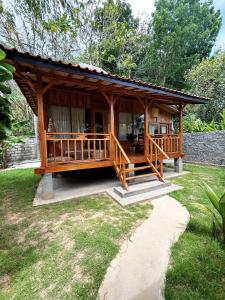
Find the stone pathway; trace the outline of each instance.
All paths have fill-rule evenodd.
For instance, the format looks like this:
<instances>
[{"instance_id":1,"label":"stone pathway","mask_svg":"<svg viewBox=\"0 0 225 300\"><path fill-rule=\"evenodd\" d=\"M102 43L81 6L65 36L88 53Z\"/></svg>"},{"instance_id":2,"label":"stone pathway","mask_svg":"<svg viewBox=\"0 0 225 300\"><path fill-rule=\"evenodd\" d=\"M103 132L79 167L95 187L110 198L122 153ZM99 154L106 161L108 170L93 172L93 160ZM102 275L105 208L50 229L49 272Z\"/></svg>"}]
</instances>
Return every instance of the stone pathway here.
<instances>
[{"instance_id":1,"label":"stone pathway","mask_svg":"<svg viewBox=\"0 0 225 300\"><path fill-rule=\"evenodd\" d=\"M160 300L164 299L163 293L164 287L165 276L169 261L171 245L178 240L179 236L185 231L189 218L189 213L180 203L170 196L164 196L152 201L154 208L149 218L145 221L136 230L129 241L127 241L123 244L117 257L112 261L111 265L108 269L99 291L98 299L113 300Z\"/></svg>"}]
</instances>

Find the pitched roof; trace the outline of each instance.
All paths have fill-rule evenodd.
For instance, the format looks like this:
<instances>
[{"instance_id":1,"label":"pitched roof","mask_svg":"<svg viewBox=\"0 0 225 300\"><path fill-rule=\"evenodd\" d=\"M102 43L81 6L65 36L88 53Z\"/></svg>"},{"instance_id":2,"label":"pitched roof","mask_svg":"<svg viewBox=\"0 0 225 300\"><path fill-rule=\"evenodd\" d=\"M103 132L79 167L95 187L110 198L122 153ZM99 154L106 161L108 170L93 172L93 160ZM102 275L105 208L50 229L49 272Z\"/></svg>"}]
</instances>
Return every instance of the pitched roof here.
<instances>
[{"instance_id":1,"label":"pitched roof","mask_svg":"<svg viewBox=\"0 0 225 300\"><path fill-rule=\"evenodd\" d=\"M93 66L85 64L73 64L64 62L60 60L57 61L50 58L44 58L38 55L33 55L27 52L25 53L21 52L14 48L7 48L0 44L0 48L6 52L7 58L13 61L23 62L38 63L39 66L43 68L50 67L54 67L58 70L72 74L77 74L84 75L88 78L93 78L99 81L108 81L112 83L114 87L120 85L127 90L132 88L136 91L139 90L143 90L143 92L148 93L154 95L159 94L165 97L175 98L185 103L192 103L201 104L207 103L211 99L206 97L196 95L181 91L161 86L146 82L108 73L100 68Z\"/></svg>"}]
</instances>

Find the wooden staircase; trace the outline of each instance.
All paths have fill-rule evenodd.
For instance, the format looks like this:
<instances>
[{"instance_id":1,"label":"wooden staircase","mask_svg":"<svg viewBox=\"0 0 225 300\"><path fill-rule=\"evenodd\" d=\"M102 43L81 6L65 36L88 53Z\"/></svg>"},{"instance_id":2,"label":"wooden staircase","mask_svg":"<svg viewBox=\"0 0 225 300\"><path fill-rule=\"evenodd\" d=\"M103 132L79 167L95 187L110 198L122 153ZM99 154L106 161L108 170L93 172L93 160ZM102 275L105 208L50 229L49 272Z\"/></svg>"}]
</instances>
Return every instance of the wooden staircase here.
<instances>
[{"instance_id":1,"label":"wooden staircase","mask_svg":"<svg viewBox=\"0 0 225 300\"><path fill-rule=\"evenodd\" d=\"M169 157L167 155L151 137L152 136L148 135L147 144L147 153L145 159L145 165L143 166L131 167L131 162L129 158L125 152L123 148L115 136L111 133L111 158L113 161L113 166L119 179L120 179L122 185L128 192L128 182L132 180L132 181L137 179L155 176L159 181L164 182L163 173L163 159L168 159ZM141 174L135 174L139 171L146 172Z\"/></svg>"}]
</instances>

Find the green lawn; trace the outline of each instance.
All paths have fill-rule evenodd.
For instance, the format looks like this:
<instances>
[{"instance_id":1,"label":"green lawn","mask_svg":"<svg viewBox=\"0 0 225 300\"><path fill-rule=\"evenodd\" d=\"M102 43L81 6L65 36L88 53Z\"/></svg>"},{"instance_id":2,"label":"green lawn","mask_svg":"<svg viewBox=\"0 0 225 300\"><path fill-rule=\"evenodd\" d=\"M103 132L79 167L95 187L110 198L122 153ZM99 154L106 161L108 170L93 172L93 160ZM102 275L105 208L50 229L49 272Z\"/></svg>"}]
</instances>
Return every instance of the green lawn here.
<instances>
[{"instance_id":1,"label":"green lawn","mask_svg":"<svg viewBox=\"0 0 225 300\"><path fill-rule=\"evenodd\" d=\"M172 249L172 257L170 267L167 276L165 295L167 300L199 300L203 299L212 300L225 300L225 247L211 237L211 221L205 216L200 213L195 209L189 209L191 217L188 227L186 231ZM206 181L218 194L222 193L225 188L225 169L221 168L187 165L186 169L192 173L175 179L172 181L185 187L184 189L173 193L171 195L184 204L195 201L202 203L208 203L206 196L199 185L199 179Z\"/></svg>"},{"instance_id":2,"label":"green lawn","mask_svg":"<svg viewBox=\"0 0 225 300\"><path fill-rule=\"evenodd\" d=\"M31 169L0 172L0 279L0 299L95 299L101 282L108 266L113 258L117 254L120 245L138 224L149 215L151 208L149 203L134 205L124 209L117 205L105 194L93 196L41 207L32 207L32 201L39 179Z\"/></svg>"}]
</instances>

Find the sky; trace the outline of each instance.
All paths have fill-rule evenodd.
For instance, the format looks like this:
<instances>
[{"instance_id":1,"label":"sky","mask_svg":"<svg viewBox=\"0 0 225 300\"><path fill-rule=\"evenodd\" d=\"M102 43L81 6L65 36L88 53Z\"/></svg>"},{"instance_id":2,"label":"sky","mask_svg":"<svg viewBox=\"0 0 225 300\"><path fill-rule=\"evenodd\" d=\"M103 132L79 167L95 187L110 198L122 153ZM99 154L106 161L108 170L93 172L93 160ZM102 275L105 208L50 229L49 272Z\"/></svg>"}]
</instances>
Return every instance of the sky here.
<instances>
[{"instance_id":1,"label":"sky","mask_svg":"<svg viewBox=\"0 0 225 300\"><path fill-rule=\"evenodd\" d=\"M135 15L147 14L150 15L154 10L154 1L156 0L126 0L127 2L131 4L133 10ZM216 9L220 9L221 13L221 14L223 17L223 21L221 29L218 35L214 49L215 50L219 48L221 48L225 49L225 0L213 0L214 6L215 4Z\"/></svg>"}]
</instances>

